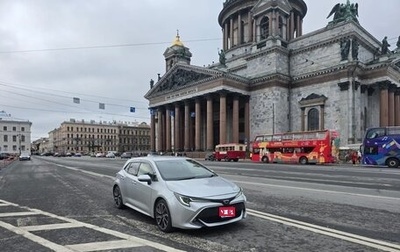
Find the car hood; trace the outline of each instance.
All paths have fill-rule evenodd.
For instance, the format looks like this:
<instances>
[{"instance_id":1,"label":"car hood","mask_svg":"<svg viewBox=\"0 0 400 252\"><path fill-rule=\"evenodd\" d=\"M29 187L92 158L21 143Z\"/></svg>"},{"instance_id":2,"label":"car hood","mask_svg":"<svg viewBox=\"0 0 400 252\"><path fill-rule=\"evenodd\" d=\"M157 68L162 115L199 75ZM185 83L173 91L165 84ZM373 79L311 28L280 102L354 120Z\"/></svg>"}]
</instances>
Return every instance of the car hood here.
<instances>
[{"instance_id":1,"label":"car hood","mask_svg":"<svg viewBox=\"0 0 400 252\"><path fill-rule=\"evenodd\" d=\"M235 184L221 177L217 176L216 177L196 179L183 180L177 181L166 181L167 186L171 191L187 196L205 198L213 198L228 197L236 195L241 189Z\"/></svg>"}]
</instances>

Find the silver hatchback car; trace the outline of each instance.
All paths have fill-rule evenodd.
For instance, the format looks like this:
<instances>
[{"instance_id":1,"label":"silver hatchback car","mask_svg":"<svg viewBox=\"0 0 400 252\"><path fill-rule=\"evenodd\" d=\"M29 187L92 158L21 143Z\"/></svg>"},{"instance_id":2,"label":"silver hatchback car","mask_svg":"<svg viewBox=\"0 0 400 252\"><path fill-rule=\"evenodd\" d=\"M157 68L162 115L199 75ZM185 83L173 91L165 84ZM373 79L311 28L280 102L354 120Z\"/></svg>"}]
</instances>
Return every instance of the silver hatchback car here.
<instances>
[{"instance_id":1,"label":"silver hatchback car","mask_svg":"<svg viewBox=\"0 0 400 252\"><path fill-rule=\"evenodd\" d=\"M172 232L174 228L189 229L197 229L203 227L213 227L236 222L246 218L246 198L241 188L232 182L219 176L196 160L184 157L156 156L150 156L129 159L117 174L113 188L113 194L116 207L121 208L127 206L139 212L154 218L159 229L165 232Z\"/></svg>"}]
</instances>

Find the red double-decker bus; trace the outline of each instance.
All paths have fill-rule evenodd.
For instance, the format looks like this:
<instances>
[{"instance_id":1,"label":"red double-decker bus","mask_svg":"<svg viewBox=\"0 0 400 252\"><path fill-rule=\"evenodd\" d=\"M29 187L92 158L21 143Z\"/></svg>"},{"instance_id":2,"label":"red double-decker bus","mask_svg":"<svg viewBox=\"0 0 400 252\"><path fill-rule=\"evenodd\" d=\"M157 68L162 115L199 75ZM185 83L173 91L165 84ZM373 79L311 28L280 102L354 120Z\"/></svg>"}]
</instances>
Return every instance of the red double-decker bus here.
<instances>
[{"instance_id":1,"label":"red double-decker bus","mask_svg":"<svg viewBox=\"0 0 400 252\"><path fill-rule=\"evenodd\" d=\"M292 132L287 133L263 135L256 136L252 146L251 160L256 162L275 163L289 163L312 164L317 164L332 163L336 161L338 153L338 144L339 136L336 131L328 130L324 130L322 131Z\"/></svg>"}]
</instances>

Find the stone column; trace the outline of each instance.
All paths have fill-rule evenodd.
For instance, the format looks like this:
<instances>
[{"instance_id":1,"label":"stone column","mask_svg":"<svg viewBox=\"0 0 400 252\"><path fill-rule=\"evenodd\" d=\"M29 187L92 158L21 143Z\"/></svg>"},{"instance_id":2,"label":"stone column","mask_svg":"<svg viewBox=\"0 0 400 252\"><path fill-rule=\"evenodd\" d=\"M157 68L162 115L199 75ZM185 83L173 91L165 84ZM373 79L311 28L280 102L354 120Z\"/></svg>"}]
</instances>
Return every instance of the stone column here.
<instances>
[{"instance_id":1,"label":"stone column","mask_svg":"<svg viewBox=\"0 0 400 252\"><path fill-rule=\"evenodd\" d=\"M226 142L226 129L227 125L226 102L226 93L220 93L220 116L219 114L220 122L219 127L220 131L219 144L225 144Z\"/></svg>"},{"instance_id":2,"label":"stone column","mask_svg":"<svg viewBox=\"0 0 400 252\"><path fill-rule=\"evenodd\" d=\"M389 97L388 102L389 120L389 126L394 126L395 124L395 97L396 85L394 84L390 84L389 87L389 94L388 92Z\"/></svg>"},{"instance_id":3,"label":"stone column","mask_svg":"<svg viewBox=\"0 0 400 252\"><path fill-rule=\"evenodd\" d=\"M226 21L224 25L223 38L223 45L224 49L223 47L224 51L225 51L229 49L228 46L228 24Z\"/></svg>"},{"instance_id":4,"label":"stone column","mask_svg":"<svg viewBox=\"0 0 400 252\"><path fill-rule=\"evenodd\" d=\"M299 15L299 36L302 36L303 32L302 29L303 31L303 21L300 17Z\"/></svg>"},{"instance_id":5,"label":"stone column","mask_svg":"<svg viewBox=\"0 0 400 252\"><path fill-rule=\"evenodd\" d=\"M253 25L252 16L249 12L248 15L248 40L247 38L246 42L254 42L253 33Z\"/></svg>"},{"instance_id":6,"label":"stone column","mask_svg":"<svg viewBox=\"0 0 400 252\"><path fill-rule=\"evenodd\" d=\"M290 23L290 39L293 39L294 38L295 22L295 16L293 11L291 12Z\"/></svg>"},{"instance_id":7,"label":"stone column","mask_svg":"<svg viewBox=\"0 0 400 252\"><path fill-rule=\"evenodd\" d=\"M286 40L290 40L290 18L286 18L285 21L286 19Z\"/></svg>"},{"instance_id":8,"label":"stone column","mask_svg":"<svg viewBox=\"0 0 400 252\"><path fill-rule=\"evenodd\" d=\"M389 118L388 99L389 98L388 91L389 86L388 83L386 81L379 83L380 95L380 125L381 127L388 126L389 124Z\"/></svg>"},{"instance_id":9,"label":"stone column","mask_svg":"<svg viewBox=\"0 0 400 252\"><path fill-rule=\"evenodd\" d=\"M207 112L206 110L207 116L207 131L206 136L207 134L207 151L213 151L214 149L214 145L213 141L214 141L213 122L213 101L211 96L207 96Z\"/></svg>"},{"instance_id":10,"label":"stone column","mask_svg":"<svg viewBox=\"0 0 400 252\"><path fill-rule=\"evenodd\" d=\"M234 45L234 33L233 29L234 31L233 26L234 28L233 22L233 18L230 18L230 38L231 44L230 42L230 47L231 49Z\"/></svg>"},{"instance_id":11,"label":"stone column","mask_svg":"<svg viewBox=\"0 0 400 252\"><path fill-rule=\"evenodd\" d=\"M303 106L301 109L301 131L305 131L305 109Z\"/></svg>"},{"instance_id":12,"label":"stone column","mask_svg":"<svg viewBox=\"0 0 400 252\"><path fill-rule=\"evenodd\" d=\"M253 28L252 26L253 34L253 42L257 42L258 40L258 38L257 38L259 35L257 31L257 27L256 20L253 20Z\"/></svg>"},{"instance_id":13,"label":"stone column","mask_svg":"<svg viewBox=\"0 0 400 252\"><path fill-rule=\"evenodd\" d=\"M201 102L199 98L198 97L195 101L195 150L197 151L201 150Z\"/></svg>"},{"instance_id":14,"label":"stone column","mask_svg":"<svg viewBox=\"0 0 400 252\"><path fill-rule=\"evenodd\" d=\"M162 128L163 130L162 121L162 114L163 112L161 108L159 106L157 114L157 151L161 152L162 150L163 152L163 139Z\"/></svg>"},{"instance_id":15,"label":"stone column","mask_svg":"<svg viewBox=\"0 0 400 252\"><path fill-rule=\"evenodd\" d=\"M238 39L237 37L238 45L239 45L244 42L241 40L242 36L242 22L241 15L239 12L238 17Z\"/></svg>"},{"instance_id":16,"label":"stone column","mask_svg":"<svg viewBox=\"0 0 400 252\"><path fill-rule=\"evenodd\" d=\"M190 151L190 112L189 101L185 101L184 106L184 150L186 151Z\"/></svg>"},{"instance_id":17,"label":"stone column","mask_svg":"<svg viewBox=\"0 0 400 252\"><path fill-rule=\"evenodd\" d=\"M175 109L174 126L174 149L175 151L179 151L181 150L180 139L180 130L181 132L180 125L180 110L179 103L176 103L175 105Z\"/></svg>"},{"instance_id":18,"label":"stone column","mask_svg":"<svg viewBox=\"0 0 400 252\"><path fill-rule=\"evenodd\" d=\"M166 152L171 152L172 148L171 150L171 111L170 107L167 107L166 110L165 116L166 124L165 122L166 126L165 138L166 140Z\"/></svg>"},{"instance_id":19,"label":"stone column","mask_svg":"<svg viewBox=\"0 0 400 252\"><path fill-rule=\"evenodd\" d=\"M324 123L324 105L321 105L320 108L320 123L319 130L324 130L324 126L325 128Z\"/></svg>"},{"instance_id":20,"label":"stone column","mask_svg":"<svg viewBox=\"0 0 400 252\"><path fill-rule=\"evenodd\" d=\"M276 35L274 33L274 14L272 11L271 14L269 16L269 25L268 30L269 28L269 32L268 36L272 36Z\"/></svg>"},{"instance_id":21,"label":"stone column","mask_svg":"<svg viewBox=\"0 0 400 252\"><path fill-rule=\"evenodd\" d=\"M395 97L395 126L400 126L400 88L398 88L400 87L396 88Z\"/></svg>"},{"instance_id":22,"label":"stone column","mask_svg":"<svg viewBox=\"0 0 400 252\"><path fill-rule=\"evenodd\" d=\"M247 147L249 147L249 145L252 140L251 138L250 140L250 110L249 97L247 97L245 98L244 111L244 128L245 140L247 143ZM249 148L248 149L249 151Z\"/></svg>"},{"instance_id":23,"label":"stone column","mask_svg":"<svg viewBox=\"0 0 400 252\"><path fill-rule=\"evenodd\" d=\"M233 143L239 143L239 99L236 95L233 99L233 115L232 119L233 126L232 124Z\"/></svg>"},{"instance_id":24,"label":"stone column","mask_svg":"<svg viewBox=\"0 0 400 252\"><path fill-rule=\"evenodd\" d=\"M156 151L155 136L155 118L155 113L154 108L151 108L151 114L150 137L150 143L151 151L154 152Z\"/></svg>"},{"instance_id":25,"label":"stone column","mask_svg":"<svg viewBox=\"0 0 400 252\"><path fill-rule=\"evenodd\" d=\"M301 35L300 26L300 15L296 15L296 32L297 30L296 35L296 37L299 37Z\"/></svg>"}]
</instances>

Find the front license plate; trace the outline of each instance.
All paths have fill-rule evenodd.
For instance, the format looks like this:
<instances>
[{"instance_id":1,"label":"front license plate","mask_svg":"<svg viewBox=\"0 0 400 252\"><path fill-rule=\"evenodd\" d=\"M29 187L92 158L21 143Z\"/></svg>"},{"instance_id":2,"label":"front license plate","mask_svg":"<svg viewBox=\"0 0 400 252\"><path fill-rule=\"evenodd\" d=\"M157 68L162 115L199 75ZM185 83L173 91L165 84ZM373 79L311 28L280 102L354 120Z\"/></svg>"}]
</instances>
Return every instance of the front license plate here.
<instances>
[{"instance_id":1,"label":"front license plate","mask_svg":"<svg viewBox=\"0 0 400 252\"><path fill-rule=\"evenodd\" d=\"M236 215L236 211L235 207L219 207L219 217L225 218L226 217L235 217Z\"/></svg>"}]
</instances>

